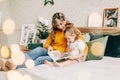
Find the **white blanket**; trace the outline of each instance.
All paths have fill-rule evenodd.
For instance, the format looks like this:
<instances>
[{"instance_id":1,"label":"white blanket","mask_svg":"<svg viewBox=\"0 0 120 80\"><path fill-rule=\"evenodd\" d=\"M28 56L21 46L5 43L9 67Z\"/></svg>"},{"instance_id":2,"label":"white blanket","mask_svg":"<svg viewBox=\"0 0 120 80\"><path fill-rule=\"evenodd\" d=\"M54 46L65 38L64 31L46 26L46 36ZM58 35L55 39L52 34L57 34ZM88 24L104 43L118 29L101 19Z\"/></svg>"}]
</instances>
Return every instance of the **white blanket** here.
<instances>
[{"instance_id":1,"label":"white blanket","mask_svg":"<svg viewBox=\"0 0 120 80\"><path fill-rule=\"evenodd\" d=\"M46 65L45 64L37 66L32 69L27 69L25 68L16 70L23 74L29 74L32 78L32 80L120 80L120 58L105 57L101 60L95 60L87 61L82 63L78 63L63 67L54 67ZM0 75L0 80L8 80L6 74L6 72L2 72L1 70Z\"/></svg>"}]
</instances>

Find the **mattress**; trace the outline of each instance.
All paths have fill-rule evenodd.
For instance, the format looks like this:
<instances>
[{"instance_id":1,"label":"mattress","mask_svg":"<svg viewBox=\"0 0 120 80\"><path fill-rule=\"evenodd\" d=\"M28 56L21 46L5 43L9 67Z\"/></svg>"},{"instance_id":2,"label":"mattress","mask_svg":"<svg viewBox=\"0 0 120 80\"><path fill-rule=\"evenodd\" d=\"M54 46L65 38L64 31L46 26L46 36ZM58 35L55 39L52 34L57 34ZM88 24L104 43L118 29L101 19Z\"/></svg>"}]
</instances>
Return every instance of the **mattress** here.
<instances>
[{"instance_id":1,"label":"mattress","mask_svg":"<svg viewBox=\"0 0 120 80\"><path fill-rule=\"evenodd\" d=\"M31 69L23 68L15 70L17 71L23 75L27 74L28 75L30 76L32 80L120 80L120 58L106 57L105 57L101 60L92 60L80 63L78 63L62 67L53 67L45 64L37 66ZM7 75L7 72L0 71L0 80L9 80Z\"/></svg>"}]
</instances>

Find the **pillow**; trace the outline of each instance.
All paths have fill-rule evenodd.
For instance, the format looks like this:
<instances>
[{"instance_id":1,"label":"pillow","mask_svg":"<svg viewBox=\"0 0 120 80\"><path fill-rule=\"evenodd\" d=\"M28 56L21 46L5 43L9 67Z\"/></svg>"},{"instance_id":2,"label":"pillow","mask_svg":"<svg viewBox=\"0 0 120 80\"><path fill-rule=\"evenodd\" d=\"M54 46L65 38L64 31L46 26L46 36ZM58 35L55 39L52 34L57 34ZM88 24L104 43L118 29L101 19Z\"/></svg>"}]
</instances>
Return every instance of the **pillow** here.
<instances>
[{"instance_id":1,"label":"pillow","mask_svg":"<svg viewBox=\"0 0 120 80\"><path fill-rule=\"evenodd\" d=\"M105 36L104 33L91 32L90 34L89 32L90 37L90 41L92 41L92 40L100 38Z\"/></svg>"},{"instance_id":2,"label":"pillow","mask_svg":"<svg viewBox=\"0 0 120 80\"><path fill-rule=\"evenodd\" d=\"M89 50L88 48L88 54L86 60L99 60L103 58L106 46L107 40L108 40L108 36L107 36L93 40L89 42L88 41L88 46Z\"/></svg>"},{"instance_id":3,"label":"pillow","mask_svg":"<svg viewBox=\"0 0 120 80\"><path fill-rule=\"evenodd\" d=\"M90 40L90 34L88 33L83 33L82 35L85 40L85 42L89 42Z\"/></svg>"},{"instance_id":4,"label":"pillow","mask_svg":"<svg viewBox=\"0 0 120 80\"><path fill-rule=\"evenodd\" d=\"M37 47L43 47L43 43L32 43L28 44L28 49L32 50L33 49Z\"/></svg>"},{"instance_id":5,"label":"pillow","mask_svg":"<svg viewBox=\"0 0 120 80\"><path fill-rule=\"evenodd\" d=\"M106 48L105 53L104 55L107 56L115 57L119 57L120 59L120 35L109 35Z\"/></svg>"}]
</instances>

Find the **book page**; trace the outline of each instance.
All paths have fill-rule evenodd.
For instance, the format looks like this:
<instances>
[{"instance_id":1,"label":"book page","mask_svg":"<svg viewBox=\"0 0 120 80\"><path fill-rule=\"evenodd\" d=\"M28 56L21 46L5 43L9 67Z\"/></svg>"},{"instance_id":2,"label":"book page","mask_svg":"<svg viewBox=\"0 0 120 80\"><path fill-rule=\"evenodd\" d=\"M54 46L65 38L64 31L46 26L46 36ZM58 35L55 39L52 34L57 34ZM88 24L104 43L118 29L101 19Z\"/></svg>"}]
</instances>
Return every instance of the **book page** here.
<instances>
[{"instance_id":1,"label":"book page","mask_svg":"<svg viewBox=\"0 0 120 80\"><path fill-rule=\"evenodd\" d=\"M59 50L54 50L56 51L52 51L48 52L48 54L53 60L54 61L58 61L65 60L69 58L68 54L66 55L62 55L65 53L61 54Z\"/></svg>"}]
</instances>

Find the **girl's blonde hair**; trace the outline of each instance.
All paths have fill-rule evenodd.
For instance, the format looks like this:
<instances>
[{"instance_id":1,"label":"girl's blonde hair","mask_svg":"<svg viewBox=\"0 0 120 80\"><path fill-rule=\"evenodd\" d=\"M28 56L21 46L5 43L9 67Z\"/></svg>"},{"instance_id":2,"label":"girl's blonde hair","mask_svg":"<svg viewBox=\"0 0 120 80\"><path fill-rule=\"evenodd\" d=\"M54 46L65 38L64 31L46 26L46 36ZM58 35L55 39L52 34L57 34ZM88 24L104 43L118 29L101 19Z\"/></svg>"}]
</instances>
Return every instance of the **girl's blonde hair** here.
<instances>
[{"instance_id":1,"label":"girl's blonde hair","mask_svg":"<svg viewBox=\"0 0 120 80\"><path fill-rule=\"evenodd\" d=\"M69 26L68 28L67 26L64 32L64 34L67 33L71 34L70 35L70 36L75 35L76 35L75 40L78 40L80 37L80 31L76 28L73 26L74 27Z\"/></svg>"},{"instance_id":2,"label":"girl's blonde hair","mask_svg":"<svg viewBox=\"0 0 120 80\"><path fill-rule=\"evenodd\" d=\"M62 21L66 21L65 27L72 26L73 26L73 23L71 23L67 20L66 19L65 15L63 13L59 12L58 12L54 14L52 18L52 26L51 33L52 39L51 46L53 44L56 32L56 30L60 30L57 28L57 23L56 19Z\"/></svg>"}]
</instances>

